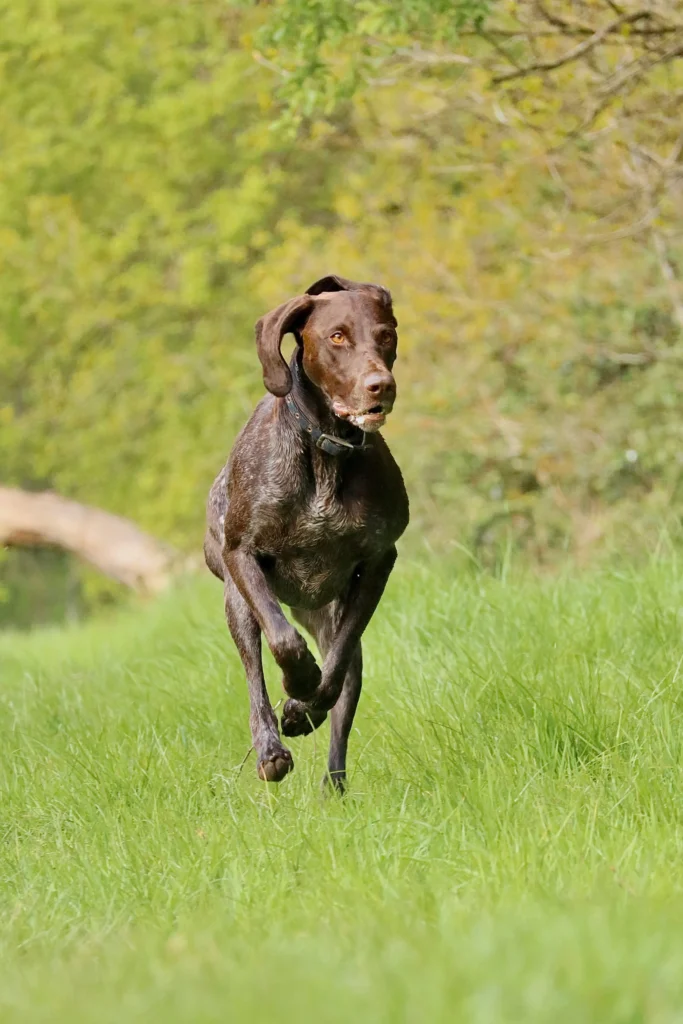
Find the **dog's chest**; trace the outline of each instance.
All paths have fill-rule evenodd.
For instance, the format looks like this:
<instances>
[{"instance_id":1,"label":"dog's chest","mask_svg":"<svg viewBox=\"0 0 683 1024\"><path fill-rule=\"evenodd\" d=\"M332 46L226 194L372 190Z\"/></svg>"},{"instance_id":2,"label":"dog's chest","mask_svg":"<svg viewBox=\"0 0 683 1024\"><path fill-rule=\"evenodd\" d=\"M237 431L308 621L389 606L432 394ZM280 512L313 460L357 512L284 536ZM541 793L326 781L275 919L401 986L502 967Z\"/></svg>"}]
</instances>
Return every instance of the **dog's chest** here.
<instances>
[{"instance_id":1,"label":"dog's chest","mask_svg":"<svg viewBox=\"0 0 683 1024\"><path fill-rule=\"evenodd\" d=\"M284 528L276 545L277 552L270 579L277 597L290 605L306 608L319 607L340 596L346 588L355 568L377 545L372 543L370 522L367 514L355 515L337 498L317 493L295 511Z\"/></svg>"},{"instance_id":2,"label":"dog's chest","mask_svg":"<svg viewBox=\"0 0 683 1024\"><path fill-rule=\"evenodd\" d=\"M287 489L275 504L264 507L256 540L268 578L278 599L294 607L319 608L343 593L359 563L377 557L389 548L401 531L391 507L390 489L381 485L380 474L371 472L367 463L347 467L327 459L323 465L314 465L314 474L304 467L287 474Z\"/></svg>"},{"instance_id":3,"label":"dog's chest","mask_svg":"<svg viewBox=\"0 0 683 1024\"><path fill-rule=\"evenodd\" d=\"M315 486L310 488L300 499L289 530L289 540L299 549L318 549L327 547L327 541L343 546L344 542L361 541L368 529L372 510L354 502L351 489L340 484L339 478L330 472L316 476Z\"/></svg>"},{"instance_id":4,"label":"dog's chest","mask_svg":"<svg viewBox=\"0 0 683 1024\"><path fill-rule=\"evenodd\" d=\"M304 580L308 577L315 579L345 577L351 572L358 561L386 546L386 521L380 509L359 492L354 479L342 478L336 466L331 467L318 467L314 480L297 490L284 516L280 513L269 531L271 543L268 548L278 555L282 571Z\"/></svg>"}]
</instances>

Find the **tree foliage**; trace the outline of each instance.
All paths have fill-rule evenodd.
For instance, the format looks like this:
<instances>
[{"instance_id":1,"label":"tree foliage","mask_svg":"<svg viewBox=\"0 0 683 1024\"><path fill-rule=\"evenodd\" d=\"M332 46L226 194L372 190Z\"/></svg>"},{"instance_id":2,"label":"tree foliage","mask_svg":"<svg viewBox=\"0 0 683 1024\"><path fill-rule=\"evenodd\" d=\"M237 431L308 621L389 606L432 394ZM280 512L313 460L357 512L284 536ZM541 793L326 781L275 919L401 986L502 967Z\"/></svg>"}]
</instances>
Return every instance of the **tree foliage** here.
<instances>
[{"instance_id":1,"label":"tree foliage","mask_svg":"<svg viewBox=\"0 0 683 1024\"><path fill-rule=\"evenodd\" d=\"M387 432L406 471L414 509L414 535L474 548L483 560L508 535L543 559L563 549L588 550L597 538L644 529L681 501L683 461L680 408L683 378L680 304L681 230L680 60L665 55L676 48L675 5L657 4L649 15L629 22L614 4L512 4L299 0L239 7L213 0L187 5L119 0L95 8L78 0L0 2L3 20L0 194L0 481L9 484L47 487L136 519L148 530L188 550L200 546L205 492L262 387L252 342L254 319L325 272L380 280L393 290L400 324L399 402ZM600 87L616 77L624 86L596 105Z\"/></svg>"},{"instance_id":2,"label":"tree foliage","mask_svg":"<svg viewBox=\"0 0 683 1024\"><path fill-rule=\"evenodd\" d=\"M461 30L481 27L492 5L492 0L399 0L395 3L379 0L285 0L274 3L272 15L261 28L255 40L269 55L256 51L254 55L280 76L279 94L284 107L280 123L291 128L316 112L329 114L342 102L354 94L377 70L401 60L411 50L414 40L425 37L446 44L458 39Z\"/></svg>"},{"instance_id":3,"label":"tree foliage","mask_svg":"<svg viewBox=\"0 0 683 1024\"><path fill-rule=\"evenodd\" d=\"M0 349L1 479L27 485L44 484L136 517L159 535L187 542L192 530L197 541L204 484L249 404L257 382L250 339L259 307L247 290L245 272L271 244L283 208L315 218L321 175L306 151L270 131L270 84L241 43L242 19L220 2L178 6L155 0L143 7L119 0L97 11L72 0L45 5L36 19L32 3L3 4L4 40L0 222L2 343Z\"/></svg>"}]
</instances>

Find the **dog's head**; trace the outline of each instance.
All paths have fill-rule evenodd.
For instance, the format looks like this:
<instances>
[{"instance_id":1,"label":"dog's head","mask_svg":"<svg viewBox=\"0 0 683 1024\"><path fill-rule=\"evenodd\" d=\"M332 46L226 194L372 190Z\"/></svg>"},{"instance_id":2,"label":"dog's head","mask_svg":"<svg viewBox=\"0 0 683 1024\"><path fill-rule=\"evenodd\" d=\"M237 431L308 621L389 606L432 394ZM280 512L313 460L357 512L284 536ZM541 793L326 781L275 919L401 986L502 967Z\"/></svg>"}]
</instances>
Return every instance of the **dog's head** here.
<instances>
[{"instance_id":1,"label":"dog's head","mask_svg":"<svg viewBox=\"0 0 683 1024\"><path fill-rule=\"evenodd\" d=\"M392 409L396 396L396 386L392 371L396 356L397 334L390 293L383 287L367 283L356 283L337 276L327 276L314 283L304 294L291 299L259 320L256 326L257 348L267 389L281 398L292 389L292 375L281 353L282 337L292 332L301 348L304 373L320 391L334 414L369 432L380 429Z\"/></svg>"}]
</instances>

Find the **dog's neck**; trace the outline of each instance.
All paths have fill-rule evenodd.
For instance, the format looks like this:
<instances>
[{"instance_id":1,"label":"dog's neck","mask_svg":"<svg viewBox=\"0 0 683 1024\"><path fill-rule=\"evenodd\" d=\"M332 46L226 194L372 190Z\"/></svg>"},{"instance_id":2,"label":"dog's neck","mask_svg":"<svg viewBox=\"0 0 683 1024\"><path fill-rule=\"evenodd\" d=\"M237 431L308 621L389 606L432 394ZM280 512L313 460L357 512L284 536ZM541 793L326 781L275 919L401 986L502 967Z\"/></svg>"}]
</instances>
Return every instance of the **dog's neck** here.
<instances>
[{"instance_id":1,"label":"dog's neck","mask_svg":"<svg viewBox=\"0 0 683 1024\"><path fill-rule=\"evenodd\" d=\"M363 441L363 432L352 424L336 416L331 409L328 401L322 391L307 377L303 366L299 347L293 355L290 365L290 370L293 382L291 395L299 408L325 433L350 441L355 445L360 445Z\"/></svg>"}]
</instances>

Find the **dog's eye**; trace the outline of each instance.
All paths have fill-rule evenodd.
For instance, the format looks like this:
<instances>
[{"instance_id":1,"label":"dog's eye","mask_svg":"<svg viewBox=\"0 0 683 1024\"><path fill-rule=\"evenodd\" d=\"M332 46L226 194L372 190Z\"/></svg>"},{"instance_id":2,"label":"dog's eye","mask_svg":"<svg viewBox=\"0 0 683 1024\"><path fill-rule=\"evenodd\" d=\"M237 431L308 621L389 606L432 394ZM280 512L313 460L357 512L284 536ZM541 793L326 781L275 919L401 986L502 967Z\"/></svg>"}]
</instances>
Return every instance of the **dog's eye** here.
<instances>
[{"instance_id":1,"label":"dog's eye","mask_svg":"<svg viewBox=\"0 0 683 1024\"><path fill-rule=\"evenodd\" d=\"M330 336L330 340L335 344L341 344L345 341L344 334L340 331L334 331Z\"/></svg>"}]
</instances>

